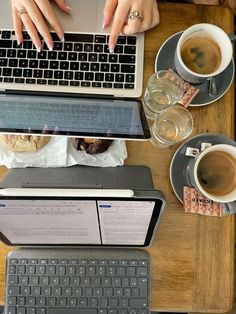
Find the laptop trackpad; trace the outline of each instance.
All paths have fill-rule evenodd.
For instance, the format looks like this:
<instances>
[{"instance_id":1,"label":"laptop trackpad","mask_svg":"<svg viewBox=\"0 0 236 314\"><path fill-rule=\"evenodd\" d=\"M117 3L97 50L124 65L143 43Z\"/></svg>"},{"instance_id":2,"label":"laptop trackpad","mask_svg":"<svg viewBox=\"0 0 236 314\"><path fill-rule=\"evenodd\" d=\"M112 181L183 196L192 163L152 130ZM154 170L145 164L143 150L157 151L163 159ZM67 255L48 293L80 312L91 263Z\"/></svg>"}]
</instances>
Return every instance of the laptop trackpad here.
<instances>
[{"instance_id":1,"label":"laptop trackpad","mask_svg":"<svg viewBox=\"0 0 236 314\"><path fill-rule=\"evenodd\" d=\"M70 0L68 2L72 9L71 14L67 14L63 13L58 9L56 7L56 13L62 25L64 30L68 32L93 32L100 31L102 28L103 10L103 6L96 1L92 0Z\"/></svg>"}]
</instances>

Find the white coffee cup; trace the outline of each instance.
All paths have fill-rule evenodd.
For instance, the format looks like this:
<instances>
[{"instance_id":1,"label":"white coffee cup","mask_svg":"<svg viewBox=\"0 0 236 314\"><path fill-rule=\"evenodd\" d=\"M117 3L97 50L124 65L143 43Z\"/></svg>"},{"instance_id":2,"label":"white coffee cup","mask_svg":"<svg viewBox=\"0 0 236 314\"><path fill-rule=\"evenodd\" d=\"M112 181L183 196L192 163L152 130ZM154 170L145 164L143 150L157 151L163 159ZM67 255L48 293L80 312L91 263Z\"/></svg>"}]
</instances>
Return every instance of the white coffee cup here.
<instances>
[{"instance_id":1,"label":"white coffee cup","mask_svg":"<svg viewBox=\"0 0 236 314\"><path fill-rule=\"evenodd\" d=\"M176 70L181 77L185 80L191 83L200 83L204 81L210 77L213 77L223 72L228 66L231 61L233 54L232 44L228 35L219 27L215 25L206 23L199 23L201 24L196 24L190 27L183 32L178 41L175 53L175 66ZM181 53L184 43L186 46L186 41L195 38L200 38L200 37L209 42L213 45L213 43L216 44L217 52L219 48L220 54L220 59L215 69L208 73L198 73L192 70L184 63Z\"/></svg>"},{"instance_id":2,"label":"white coffee cup","mask_svg":"<svg viewBox=\"0 0 236 314\"><path fill-rule=\"evenodd\" d=\"M236 199L236 147L231 145L225 144L217 144L203 150L200 154L190 161L187 171L190 184L194 187L205 196L209 199L216 202L225 203L234 202Z\"/></svg>"}]
</instances>

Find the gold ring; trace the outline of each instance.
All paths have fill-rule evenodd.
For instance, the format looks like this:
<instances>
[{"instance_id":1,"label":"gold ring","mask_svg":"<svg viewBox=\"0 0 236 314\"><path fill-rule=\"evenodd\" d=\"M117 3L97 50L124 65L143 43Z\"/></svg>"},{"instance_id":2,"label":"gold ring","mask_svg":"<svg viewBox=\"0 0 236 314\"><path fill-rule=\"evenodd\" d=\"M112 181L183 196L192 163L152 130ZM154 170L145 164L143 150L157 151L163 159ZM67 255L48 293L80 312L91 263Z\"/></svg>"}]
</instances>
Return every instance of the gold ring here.
<instances>
[{"instance_id":1,"label":"gold ring","mask_svg":"<svg viewBox=\"0 0 236 314\"><path fill-rule=\"evenodd\" d=\"M24 7L23 9L20 9L18 13L19 18L20 16L27 13L27 11Z\"/></svg>"},{"instance_id":2,"label":"gold ring","mask_svg":"<svg viewBox=\"0 0 236 314\"><path fill-rule=\"evenodd\" d=\"M142 21L143 19L143 18L137 10L133 10L132 12L131 10L128 16L129 19L133 20L137 19L135 20L139 20Z\"/></svg>"}]
</instances>

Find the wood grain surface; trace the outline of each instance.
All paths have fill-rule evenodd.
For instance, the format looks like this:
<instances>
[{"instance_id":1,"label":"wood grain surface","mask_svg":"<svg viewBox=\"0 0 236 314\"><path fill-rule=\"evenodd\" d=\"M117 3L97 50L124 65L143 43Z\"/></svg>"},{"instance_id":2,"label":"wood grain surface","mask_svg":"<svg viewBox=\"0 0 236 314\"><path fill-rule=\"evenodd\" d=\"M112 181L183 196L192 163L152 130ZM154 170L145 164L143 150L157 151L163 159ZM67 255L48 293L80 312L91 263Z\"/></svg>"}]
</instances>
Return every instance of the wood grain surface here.
<instances>
[{"instance_id":1,"label":"wood grain surface","mask_svg":"<svg viewBox=\"0 0 236 314\"><path fill-rule=\"evenodd\" d=\"M172 157L179 145L166 149L158 150L148 142L127 142L128 156L126 164L145 165L151 168L155 188L162 190L166 198L167 204L152 247L147 249L151 256L152 266L152 285L151 306L153 310L168 311L223 313L230 310L233 298L233 284L235 229L234 215L222 218L208 217L184 213L182 205L176 197L171 187L169 177L169 168ZM210 6L197 6L188 4L160 3L161 23L154 29L147 32L145 42L145 61L144 88L148 78L154 71L154 63L156 54L160 46L169 36L194 24L202 22L209 22L219 26L229 33L233 31L233 17L228 9ZM218 101L207 106L189 108L194 120L194 126L193 135L210 132L223 134L233 139L234 133L234 86L232 85L228 92ZM0 249L0 303L4 303L5 256L10 249L1 244ZM0 176L6 174L7 168L0 167Z\"/></svg>"}]
</instances>

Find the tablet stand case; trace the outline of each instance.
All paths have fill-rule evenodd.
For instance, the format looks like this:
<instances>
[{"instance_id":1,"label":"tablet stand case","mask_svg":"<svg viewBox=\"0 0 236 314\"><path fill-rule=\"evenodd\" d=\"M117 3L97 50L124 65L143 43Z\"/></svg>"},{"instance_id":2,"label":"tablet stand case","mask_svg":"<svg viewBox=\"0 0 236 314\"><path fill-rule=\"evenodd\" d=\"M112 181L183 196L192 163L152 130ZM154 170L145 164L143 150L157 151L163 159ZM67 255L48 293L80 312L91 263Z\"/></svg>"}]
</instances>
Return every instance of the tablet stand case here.
<instances>
[{"instance_id":1,"label":"tablet stand case","mask_svg":"<svg viewBox=\"0 0 236 314\"><path fill-rule=\"evenodd\" d=\"M7 174L0 183L0 188L67 188L96 189L104 188L105 189L117 189L150 190L154 190L151 173L149 168L145 166L132 166L112 167L100 168L102 167L72 166L74 167L62 168L20 168L10 169Z\"/></svg>"}]
</instances>

